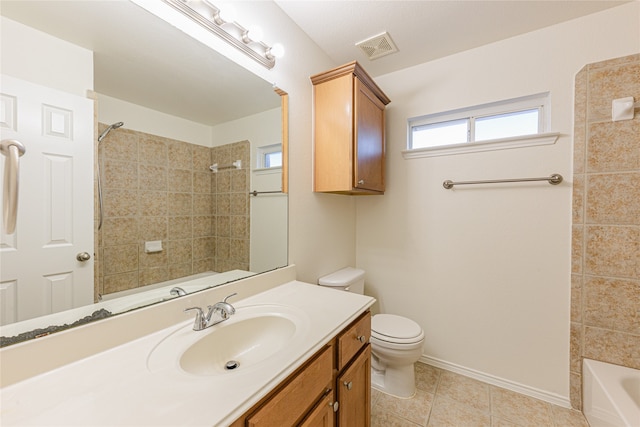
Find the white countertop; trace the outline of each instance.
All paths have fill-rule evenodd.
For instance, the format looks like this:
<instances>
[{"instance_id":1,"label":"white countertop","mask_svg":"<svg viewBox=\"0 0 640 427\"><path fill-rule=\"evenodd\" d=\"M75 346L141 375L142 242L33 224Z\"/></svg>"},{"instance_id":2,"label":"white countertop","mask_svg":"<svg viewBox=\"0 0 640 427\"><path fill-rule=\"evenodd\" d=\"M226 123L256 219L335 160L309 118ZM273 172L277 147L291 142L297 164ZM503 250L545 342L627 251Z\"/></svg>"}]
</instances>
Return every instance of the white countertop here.
<instances>
[{"instance_id":1,"label":"white countertop","mask_svg":"<svg viewBox=\"0 0 640 427\"><path fill-rule=\"evenodd\" d=\"M292 340L283 355L267 359L260 364L260 369L252 370L251 381L236 380L232 372L224 376L196 376L174 368L151 372L147 365L147 358L154 348L171 333L193 323L192 319L125 344L4 388L0 389L0 425L5 426L23 425L106 426L122 425L226 426L235 420L263 397L375 302L374 298L293 281L234 303L238 314L245 307L261 304L283 305L304 312L308 321L308 330L303 339Z\"/></svg>"}]
</instances>

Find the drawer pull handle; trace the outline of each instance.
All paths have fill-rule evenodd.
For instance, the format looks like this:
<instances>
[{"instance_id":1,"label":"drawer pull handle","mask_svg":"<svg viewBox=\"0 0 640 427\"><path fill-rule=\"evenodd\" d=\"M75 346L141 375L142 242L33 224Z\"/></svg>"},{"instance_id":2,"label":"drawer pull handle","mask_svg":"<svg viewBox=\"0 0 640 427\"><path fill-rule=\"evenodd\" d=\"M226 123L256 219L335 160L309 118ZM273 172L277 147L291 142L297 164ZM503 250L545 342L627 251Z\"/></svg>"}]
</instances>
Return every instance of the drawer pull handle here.
<instances>
[{"instance_id":1,"label":"drawer pull handle","mask_svg":"<svg viewBox=\"0 0 640 427\"><path fill-rule=\"evenodd\" d=\"M353 385L354 384L350 381L351 382L345 382L347 381L343 382L344 386L349 390L351 390Z\"/></svg>"},{"instance_id":2,"label":"drawer pull handle","mask_svg":"<svg viewBox=\"0 0 640 427\"><path fill-rule=\"evenodd\" d=\"M359 337L358 335L356 339L360 342L363 343L365 343L366 339L367 338L363 335L360 335Z\"/></svg>"}]
</instances>

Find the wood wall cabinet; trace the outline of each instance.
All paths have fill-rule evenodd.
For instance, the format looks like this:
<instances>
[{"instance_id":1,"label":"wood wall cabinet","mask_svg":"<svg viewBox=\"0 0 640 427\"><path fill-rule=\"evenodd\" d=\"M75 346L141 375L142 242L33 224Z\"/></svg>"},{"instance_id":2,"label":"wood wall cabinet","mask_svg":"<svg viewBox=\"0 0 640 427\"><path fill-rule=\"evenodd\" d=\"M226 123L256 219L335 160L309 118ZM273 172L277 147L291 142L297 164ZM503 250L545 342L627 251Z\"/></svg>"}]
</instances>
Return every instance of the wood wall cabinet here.
<instances>
[{"instance_id":1,"label":"wood wall cabinet","mask_svg":"<svg viewBox=\"0 0 640 427\"><path fill-rule=\"evenodd\" d=\"M233 427L283 427L292 426L315 427L370 427L370 362L370 313L366 312L346 328L334 339L315 354L300 368L279 385L276 389L264 398L231 425Z\"/></svg>"},{"instance_id":2,"label":"wood wall cabinet","mask_svg":"<svg viewBox=\"0 0 640 427\"><path fill-rule=\"evenodd\" d=\"M391 101L356 61L311 77L314 89L314 191L344 194L383 194L385 190L385 106Z\"/></svg>"}]
</instances>

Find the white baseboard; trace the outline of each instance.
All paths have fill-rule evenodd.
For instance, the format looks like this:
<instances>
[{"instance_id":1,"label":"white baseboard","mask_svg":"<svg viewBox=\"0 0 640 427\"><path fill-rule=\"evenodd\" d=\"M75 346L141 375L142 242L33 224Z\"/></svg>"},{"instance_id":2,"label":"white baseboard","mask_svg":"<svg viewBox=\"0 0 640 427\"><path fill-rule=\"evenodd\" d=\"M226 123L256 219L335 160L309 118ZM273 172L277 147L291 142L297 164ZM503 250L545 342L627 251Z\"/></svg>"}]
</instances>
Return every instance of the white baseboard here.
<instances>
[{"instance_id":1,"label":"white baseboard","mask_svg":"<svg viewBox=\"0 0 640 427\"><path fill-rule=\"evenodd\" d=\"M458 365L425 355L422 355L419 361L426 364L449 371L481 381L492 385L506 389L531 397L556 405L566 408L571 408L570 400L566 397L524 385Z\"/></svg>"}]
</instances>

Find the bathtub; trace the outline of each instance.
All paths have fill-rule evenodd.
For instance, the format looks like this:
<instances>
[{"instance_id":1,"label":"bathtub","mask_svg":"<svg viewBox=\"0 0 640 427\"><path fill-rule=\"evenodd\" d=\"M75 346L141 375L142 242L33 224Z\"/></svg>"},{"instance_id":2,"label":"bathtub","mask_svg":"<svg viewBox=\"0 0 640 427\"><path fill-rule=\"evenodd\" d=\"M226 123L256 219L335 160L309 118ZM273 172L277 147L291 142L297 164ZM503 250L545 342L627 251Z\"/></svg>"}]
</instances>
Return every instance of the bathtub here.
<instances>
[{"instance_id":1,"label":"bathtub","mask_svg":"<svg viewBox=\"0 0 640 427\"><path fill-rule=\"evenodd\" d=\"M640 427L640 370L620 366L584 358L583 365L583 411L590 427Z\"/></svg>"}]
</instances>

